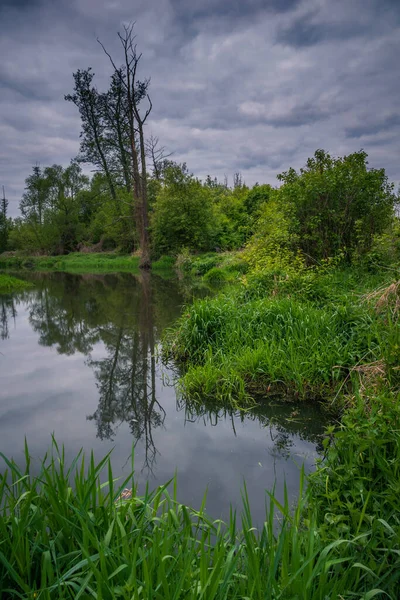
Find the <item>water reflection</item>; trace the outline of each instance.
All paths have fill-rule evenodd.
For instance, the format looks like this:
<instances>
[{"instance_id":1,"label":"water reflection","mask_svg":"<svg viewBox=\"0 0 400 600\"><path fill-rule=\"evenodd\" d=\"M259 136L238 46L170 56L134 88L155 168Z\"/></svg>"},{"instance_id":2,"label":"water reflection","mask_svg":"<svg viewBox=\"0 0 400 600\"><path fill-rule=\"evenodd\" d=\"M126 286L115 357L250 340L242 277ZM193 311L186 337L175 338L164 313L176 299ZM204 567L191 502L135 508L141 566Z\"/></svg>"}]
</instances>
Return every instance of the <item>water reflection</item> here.
<instances>
[{"instance_id":1,"label":"water reflection","mask_svg":"<svg viewBox=\"0 0 400 600\"><path fill-rule=\"evenodd\" d=\"M0 295L0 309L1 313L0 320L0 338L3 340L8 339L10 334L9 332L10 322L15 321L17 314L16 308L14 299L12 295Z\"/></svg>"},{"instance_id":2,"label":"water reflection","mask_svg":"<svg viewBox=\"0 0 400 600\"><path fill-rule=\"evenodd\" d=\"M24 435L34 445L37 455L44 454L52 430L74 452L81 447L94 448L99 457L113 443L117 469L122 469L133 443L136 447L136 462L143 481L150 475L160 484L169 479L177 468L184 502L196 503L208 484L215 511L237 499L240 504L240 487L243 476L256 492L260 515L263 509L262 488L274 485L277 463L291 478L296 489L297 469L288 458L306 460L309 469L319 448L322 423L321 415L313 408L287 406L271 401L245 411L188 402L176 397L174 388L165 384L165 372L173 383L174 372L163 369L156 359L157 347L163 330L177 318L190 290L182 288L180 282L164 280L148 273L103 275L37 274L29 275L36 287L16 294L0 297L2 352L0 368L4 369L5 384L0 391L0 449L10 454L22 448Z\"/></svg>"},{"instance_id":3,"label":"water reflection","mask_svg":"<svg viewBox=\"0 0 400 600\"><path fill-rule=\"evenodd\" d=\"M99 404L95 413L87 418L96 422L97 434L100 439L114 439L116 423L127 422L136 443L143 438L145 449L145 466L151 470L157 453L152 433L153 429L162 425L167 414L156 398L156 368L155 347L157 332L150 273L144 272L137 277L137 293L131 297L125 296L124 303L118 310L115 320L102 330L102 339L107 349L107 357L97 360L90 357L87 363L95 372L99 394Z\"/></svg>"},{"instance_id":4,"label":"water reflection","mask_svg":"<svg viewBox=\"0 0 400 600\"><path fill-rule=\"evenodd\" d=\"M36 283L36 289L18 296L2 298L2 337L9 337L9 319L16 316L15 305L22 301L27 304L30 325L39 336L39 345L56 347L58 354L71 355L78 351L87 357L86 364L93 369L99 394L98 408L86 418L95 423L98 438L113 440L121 423L128 423L135 445L142 439L145 449L145 466L151 470L157 453L153 437L153 429L162 426L166 413L156 397L156 368L155 347L165 326L178 316L183 299L167 282L143 272L136 276L125 274L108 275L34 274L29 277ZM107 354L99 359L92 356L93 349L100 341L104 346Z\"/></svg>"},{"instance_id":5,"label":"water reflection","mask_svg":"<svg viewBox=\"0 0 400 600\"><path fill-rule=\"evenodd\" d=\"M205 426L216 427L222 420L231 422L232 431L235 436L238 424L247 421L257 422L268 434L270 438L269 453L273 456L284 458L288 458L295 443L298 439L313 443L317 451L322 453L321 420L316 419L317 413L315 407L298 405L290 405L277 401L265 399L260 399L259 404L244 410L233 409L229 406L222 407L185 400L177 398L177 408L185 414L185 422L192 423L201 421ZM325 418L321 413L319 416L323 423Z\"/></svg>"}]
</instances>

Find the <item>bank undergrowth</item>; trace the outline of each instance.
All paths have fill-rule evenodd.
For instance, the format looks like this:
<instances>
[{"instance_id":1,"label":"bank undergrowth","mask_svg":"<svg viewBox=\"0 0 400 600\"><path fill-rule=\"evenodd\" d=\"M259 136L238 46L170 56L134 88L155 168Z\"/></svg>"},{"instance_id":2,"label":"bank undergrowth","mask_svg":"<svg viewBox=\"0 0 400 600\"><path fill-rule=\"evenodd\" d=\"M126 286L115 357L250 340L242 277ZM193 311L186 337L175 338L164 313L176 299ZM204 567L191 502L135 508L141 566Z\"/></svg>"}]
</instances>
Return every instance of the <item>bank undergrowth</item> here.
<instances>
[{"instance_id":1,"label":"bank undergrowth","mask_svg":"<svg viewBox=\"0 0 400 600\"><path fill-rule=\"evenodd\" d=\"M181 390L184 396L200 400L210 399L242 406L256 394L278 394L289 399L317 400L332 401L345 393L357 390L360 378L360 367L380 361L384 365L386 382L395 385L398 379L400 335L397 319L386 312L378 312L366 299L366 290L383 279L350 269L328 273L307 272L282 278L254 275L243 282L241 286L222 292L215 297L196 301L186 309L174 329L167 333L164 354L182 366Z\"/></svg>"}]
</instances>

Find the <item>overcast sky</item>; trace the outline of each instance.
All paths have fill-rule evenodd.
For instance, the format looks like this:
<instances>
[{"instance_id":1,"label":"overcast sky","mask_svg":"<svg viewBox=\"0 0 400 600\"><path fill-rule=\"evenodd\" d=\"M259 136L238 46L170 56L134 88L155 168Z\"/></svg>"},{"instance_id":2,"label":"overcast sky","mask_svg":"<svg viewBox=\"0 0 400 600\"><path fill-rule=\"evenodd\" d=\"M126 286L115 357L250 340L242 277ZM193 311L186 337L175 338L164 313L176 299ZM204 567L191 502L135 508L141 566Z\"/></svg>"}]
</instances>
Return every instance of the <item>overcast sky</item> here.
<instances>
[{"instance_id":1,"label":"overcast sky","mask_svg":"<svg viewBox=\"0 0 400 600\"><path fill-rule=\"evenodd\" d=\"M226 173L231 183L234 172L240 171L248 184L267 182L276 185L276 174L292 166L298 169L317 148L323 148L335 155L366 149L371 167L385 167L391 180L400 181L400 0L0 0L0 185L4 185L10 202L10 214L16 215L25 180L33 165L67 164L78 153L80 122L76 107L64 101L64 95L73 89L72 73L79 68L94 67L98 89L106 88L110 71L109 64L96 39L100 38L120 63L117 31L131 21L136 21L137 45L143 53L141 76L151 76L151 94L154 108L149 128L174 155L175 161L186 161L190 170L200 177L210 174L222 179Z\"/></svg>"}]
</instances>

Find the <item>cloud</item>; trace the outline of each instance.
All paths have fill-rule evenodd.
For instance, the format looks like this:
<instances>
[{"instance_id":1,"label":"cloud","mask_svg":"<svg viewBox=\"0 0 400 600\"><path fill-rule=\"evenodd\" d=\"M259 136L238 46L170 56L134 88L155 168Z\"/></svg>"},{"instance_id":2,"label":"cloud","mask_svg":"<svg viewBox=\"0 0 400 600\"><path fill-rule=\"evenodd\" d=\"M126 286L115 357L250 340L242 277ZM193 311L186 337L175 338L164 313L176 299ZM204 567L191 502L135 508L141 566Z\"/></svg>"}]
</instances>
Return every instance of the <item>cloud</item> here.
<instances>
[{"instance_id":1,"label":"cloud","mask_svg":"<svg viewBox=\"0 0 400 600\"><path fill-rule=\"evenodd\" d=\"M0 39L0 184L5 185L12 214L16 215L25 180L34 164L66 164L79 150L80 121L76 108L62 98L73 89L72 72L92 65L99 90L109 85L110 65L96 40L100 38L118 62L122 57L116 32L129 22L136 21L137 45L143 53L140 74L151 77L152 112L149 128L179 161L186 161L190 170L201 178L209 174L221 178L240 170L247 183L264 182L276 184L276 174L290 166L299 168L316 149L322 147L337 155L359 150L361 146L368 152L371 166L386 167L390 179L400 180L400 170L396 158L400 150L398 99L400 88L399 39L400 4L393 0L337 0L334 12L328 0L252 0L248 2L213 0L195 0L190 3L179 0L136 0L133 7L131 0L60 0L0 1L2 35Z\"/></svg>"},{"instance_id":2,"label":"cloud","mask_svg":"<svg viewBox=\"0 0 400 600\"><path fill-rule=\"evenodd\" d=\"M400 113L392 114L374 121L360 122L356 125L347 127L345 131L348 138L360 138L366 136L373 136L382 132L392 131L400 128Z\"/></svg>"},{"instance_id":3,"label":"cloud","mask_svg":"<svg viewBox=\"0 0 400 600\"><path fill-rule=\"evenodd\" d=\"M354 39L371 36L375 38L379 35L391 30L395 26L400 24L400 5L394 0L383 0L379 3L374 0L353 0L349 2L342 0L337 0L333 12L332 5L326 2L314 2L310 0L302 5L306 8L292 20L278 29L276 38L278 42L299 48L334 42L339 43Z\"/></svg>"}]
</instances>

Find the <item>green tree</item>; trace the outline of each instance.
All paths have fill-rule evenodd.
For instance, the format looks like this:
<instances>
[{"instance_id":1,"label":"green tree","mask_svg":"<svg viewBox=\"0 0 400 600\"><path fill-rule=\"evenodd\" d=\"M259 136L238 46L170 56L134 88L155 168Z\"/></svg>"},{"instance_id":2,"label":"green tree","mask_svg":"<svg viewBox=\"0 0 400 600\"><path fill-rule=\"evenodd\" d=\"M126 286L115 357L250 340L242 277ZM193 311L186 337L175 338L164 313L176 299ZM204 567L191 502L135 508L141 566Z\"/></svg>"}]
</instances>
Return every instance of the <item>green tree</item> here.
<instances>
[{"instance_id":1,"label":"green tree","mask_svg":"<svg viewBox=\"0 0 400 600\"><path fill-rule=\"evenodd\" d=\"M40 166L34 165L32 174L27 177L25 181L26 187L19 207L22 215L25 219L36 225L41 226L43 223L44 214L45 210L49 205L50 198L49 193L49 187L50 183L44 175Z\"/></svg>"},{"instance_id":2,"label":"green tree","mask_svg":"<svg viewBox=\"0 0 400 600\"><path fill-rule=\"evenodd\" d=\"M393 191L393 185L389 183L384 169L368 169L367 155L364 151L356 152L342 158L333 158L323 150L317 150L313 158L308 159L306 166L297 173L293 168L277 177L285 184L280 188L279 200L283 205L288 204L294 206L294 218L296 222L299 248L309 261L334 256L342 251L349 260L355 252L364 253L371 247L374 235L383 232L392 219L396 197Z\"/></svg>"},{"instance_id":3,"label":"green tree","mask_svg":"<svg viewBox=\"0 0 400 600\"><path fill-rule=\"evenodd\" d=\"M253 217L257 217L261 208L265 202L268 202L274 189L268 184L264 184L260 185L257 183L249 190L244 199L244 203L247 214Z\"/></svg>"},{"instance_id":4,"label":"green tree","mask_svg":"<svg viewBox=\"0 0 400 600\"><path fill-rule=\"evenodd\" d=\"M283 204L280 200L280 190L273 190L268 201L262 205L254 234L250 240L245 251L245 257L253 271L263 272L286 273L292 269L297 269L300 265L297 253L299 241L296 232L296 221L294 217L294 207L289 203Z\"/></svg>"},{"instance_id":5,"label":"green tree","mask_svg":"<svg viewBox=\"0 0 400 600\"><path fill-rule=\"evenodd\" d=\"M71 161L71 164L65 169L58 165L54 165L44 169L44 177L48 180L49 196L50 197L49 204L50 208L46 212L46 226L53 230L56 238L56 244L58 247L53 250L60 254L75 250L78 243L81 239L84 227L80 220L79 192L88 185L88 180L87 176L83 175L79 164L75 161Z\"/></svg>"},{"instance_id":6,"label":"green tree","mask_svg":"<svg viewBox=\"0 0 400 600\"><path fill-rule=\"evenodd\" d=\"M82 174L81 168L75 160L65 169L59 165L55 165L42 169L36 165L33 169L33 173L26 179L26 190L21 201L20 206L22 217L15 220L10 236L13 247L32 252L65 253L75 249L83 233L84 225L80 220L81 213L80 206L80 192L88 186L88 178Z\"/></svg>"},{"instance_id":7,"label":"green tree","mask_svg":"<svg viewBox=\"0 0 400 600\"><path fill-rule=\"evenodd\" d=\"M248 236L249 217L246 211L244 201L249 189L244 186L236 186L233 190L224 185L214 183L210 186L207 180L205 186L209 189L213 200L215 217L215 225L218 233L216 245L223 250L228 250L241 247L245 242Z\"/></svg>"},{"instance_id":8,"label":"green tree","mask_svg":"<svg viewBox=\"0 0 400 600\"><path fill-rule=\"evenodd\" d=\"M82 130L80 136L81 139L79 161L92 164L104 174L108 184L110 193L114 200L116 199L116 183L112 173L112 157L110 156L112 148L108 141L107 124L104 113L105 102L103 94L99 93L97 89L93 84L94 73L91 68L76 71L73 75L75 84L73 93L65 96L65 100L74 103L80 112Z\"/></svg>"},{"instance_id":9,"label":"green tree","mask_svg":"<svg viewBox=\"0 0 400 600\"><path fill-rule=\"evenodd\" d=\"M124 27L123 34L117 33L122 46L123 63L119 68L101 42L99 42L110 61L113 68L110 88L104 93L100 93L93 84L94 75L91 69L79 70L74 74L75 86L74 93L65 96L66 100L74 103L79 111L82 123L80 160L94 164L103 173L107 181L112 198L119 206L121 202L118 185L130 194L130 212L140 250L140 267L150 268L150 252L148 194L147 186L148 176L146 168L147 148L145 133L145 125L152 108L149 92L150 79L138 79L138 68L142 56L137 51L132 25ZM143 101L147 101L145 110L143 107ZM122 201L126 203L126 195Z\"/></svg>"},{"instance_id":10,"label":"green tree","mask_svg":"<svg viewBox=\"0 0 400 600\"><path fill-rule=\"evenodd\" d=\"M211 250L215 244L216 234L213 204L210 190L188 172L185 164L171 166L164 172L164 184L158 195L152 215L152 224L153 246L156 254L179 252L183 247L192 250Z\"/></svg>"},{"instance_id":11,"label":"green tree","mask_svg":"<svg viewBox=\"0 0 400 600\"><path fill-rule=\"evenodd\" d=\"M0 211L0 253L6 251L8 247L8 241L10 225L9 220L7 215L8 209L8 201L5 195L5 190L3 185L3 196L1 200Z\"/></svg>"}]
</instances>

